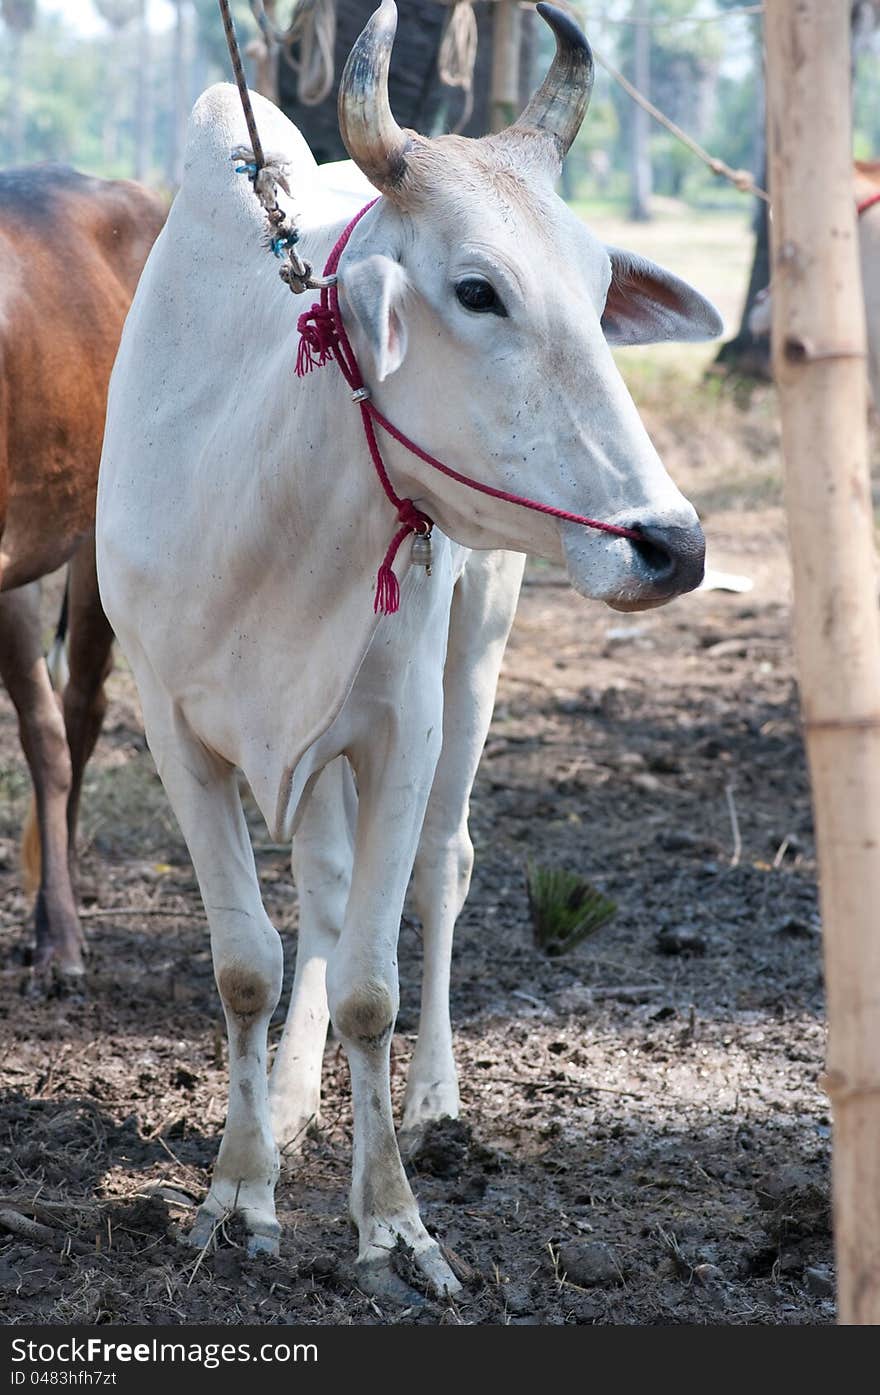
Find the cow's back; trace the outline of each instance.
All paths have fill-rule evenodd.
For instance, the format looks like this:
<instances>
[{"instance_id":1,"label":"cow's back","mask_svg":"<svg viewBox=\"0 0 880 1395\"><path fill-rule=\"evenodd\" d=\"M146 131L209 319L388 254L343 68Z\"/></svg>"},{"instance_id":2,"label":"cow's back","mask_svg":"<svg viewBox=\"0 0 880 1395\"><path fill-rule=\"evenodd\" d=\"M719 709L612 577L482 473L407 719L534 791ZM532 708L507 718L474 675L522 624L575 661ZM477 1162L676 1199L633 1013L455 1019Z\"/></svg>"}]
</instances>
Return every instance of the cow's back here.
<instances>
[{"instance_id":1,"label":"cow's back","mask_svg":"<svg viewBox=\"0 0 880 1395\"><path fill-rule=\"evenodd\" d=\"M0 580L3 590L19 585L63 562L92 524L107 386L123 323L143 264L165 216L162 201L135 183L90 178L63 166L49 165L0 172Z\"/></svg>"}]
</instances>

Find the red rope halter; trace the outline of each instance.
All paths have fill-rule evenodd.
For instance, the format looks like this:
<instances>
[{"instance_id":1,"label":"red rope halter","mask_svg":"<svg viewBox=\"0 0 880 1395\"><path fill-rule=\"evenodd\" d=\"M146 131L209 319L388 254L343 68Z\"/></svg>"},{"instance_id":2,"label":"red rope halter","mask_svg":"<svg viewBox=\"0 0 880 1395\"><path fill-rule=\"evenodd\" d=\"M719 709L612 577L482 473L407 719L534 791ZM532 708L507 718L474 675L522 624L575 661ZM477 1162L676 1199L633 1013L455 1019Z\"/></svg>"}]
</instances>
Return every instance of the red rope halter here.
<instances>
[{"instance_id":1,"label":"red rope halter","mask_svg":"<svg viewBox=\"0 0 880 1395\"><path fill-rule=\"evenodd\" d=\"M857 216L861 216L865 212L880 201L880 189L857 203Z\"/></svg>"},{"instance_id":2,"label":"red rope halter","mask_svg":"<svg viewBox=\"0 0 880 1395\"><path fill-rule=\"evenodd\" d=\"M379 481L386 495L395 508L400 526L392 539L378 572L374 608L376 613L391 614L399 609L399 585L392 566L398 550L407 534L430 535L434 520L415 506L413 500L399 497L390 481L377 440L374 423L418 458L450 478L481 493L549 516L623 537L638 539L638 531L574 514L473 480L436 459L397 429L372 403L340 313L336 283L321 290L320 301L298 317L300 339L295 372L300 377L334 358L359 407L367 445ZM357 213L343 231L328 257L324 270L325 277L334 277L340 257L356 225L377 200L374 199Z\"/></svg>"}]
</instances>

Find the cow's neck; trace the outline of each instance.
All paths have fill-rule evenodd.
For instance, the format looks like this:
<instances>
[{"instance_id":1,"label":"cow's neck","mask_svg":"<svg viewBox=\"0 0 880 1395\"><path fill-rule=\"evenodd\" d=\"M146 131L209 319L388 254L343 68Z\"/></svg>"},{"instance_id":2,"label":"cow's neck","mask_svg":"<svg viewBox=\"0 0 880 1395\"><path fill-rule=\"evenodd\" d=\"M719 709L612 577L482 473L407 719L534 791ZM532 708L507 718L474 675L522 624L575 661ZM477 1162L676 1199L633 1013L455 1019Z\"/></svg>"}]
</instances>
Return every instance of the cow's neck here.
<instances>
[{"instance_id":1,"label":"cow's neck","mask_svg":"<svg viewBox=\"0 0 880 1395\"><path fill-rule=\"evenodd\" d=\"M249 396L247 420L258 424L250 458L256 468L239 470L239 516L247 521L249 556L261 559L261 576L248 603L254 624L270 623L286 637L287 648L273 658L272 669L253 676L261 707L283 714L283 727L271 743L248 739L232 757L245 771L267 820L281 837L291 831L302 794L315 767L332 755L325 738L340 716L380 622L373 608L377 568L399 523L376 478L365 444L360 414L335 363L298 380L294 372L297 347L296 322L306 297L278 296L272 266L259 265L248 338L257 348L239 389ZM409 546L403 545L394 566L401 583L401 610L381 621L386 626L438 625L443 644L451 590L448 565L442 567L428 580L410 578ZM339 228L304 249L309 260L321 266ZM269 692L278 689L277 698L267 701Z\"/></svg>"}]
</instances>

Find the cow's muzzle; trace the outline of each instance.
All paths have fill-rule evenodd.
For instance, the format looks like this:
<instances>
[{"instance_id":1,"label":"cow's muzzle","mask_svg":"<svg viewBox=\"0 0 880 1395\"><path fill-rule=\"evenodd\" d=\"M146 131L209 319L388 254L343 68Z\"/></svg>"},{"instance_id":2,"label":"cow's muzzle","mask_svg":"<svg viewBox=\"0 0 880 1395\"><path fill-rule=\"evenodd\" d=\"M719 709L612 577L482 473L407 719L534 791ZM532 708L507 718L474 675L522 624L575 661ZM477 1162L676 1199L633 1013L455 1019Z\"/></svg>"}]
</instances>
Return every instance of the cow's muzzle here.
<instances>
[{"instance_id":1,"label":"cow's muzzle","mask_svg":"<svg viewBox=\"0 0 880 1395\"><path fill-rule=\"evenodd\" d=\"M634 525L640 536L630 541L635 557L637 571L644 588L644 599L660 601L694 590L703 579L705 560L705 540L702 529L698 523L688 526L676 526L640 521Z\"/></svg>"}]
</instances>

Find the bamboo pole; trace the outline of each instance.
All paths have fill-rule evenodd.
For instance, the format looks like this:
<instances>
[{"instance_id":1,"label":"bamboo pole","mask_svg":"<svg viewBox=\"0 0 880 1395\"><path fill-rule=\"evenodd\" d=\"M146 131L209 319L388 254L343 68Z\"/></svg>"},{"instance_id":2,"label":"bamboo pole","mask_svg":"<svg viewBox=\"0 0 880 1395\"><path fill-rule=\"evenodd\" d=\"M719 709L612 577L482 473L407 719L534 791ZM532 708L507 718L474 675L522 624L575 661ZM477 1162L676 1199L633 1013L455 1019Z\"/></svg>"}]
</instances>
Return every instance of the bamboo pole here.
<instances>
[{"instance_id":1,"label":"bamboo pole","mask_svg":"<svg viewBox=\"0 0 880 1395\"><path fill-rule=\"evenodd\" d=\"M768 146L773 207L773 355L782 416L786 495L795 597L795 641L816 821L830 1034L826 1084L832 1102L834 1127L833 1194L840 1322L880 1323L880 788L880 644L866 425L865 331L852 186L849 84L849 4L836 0L766 0Z\"/></svg>"}]
</instances>

